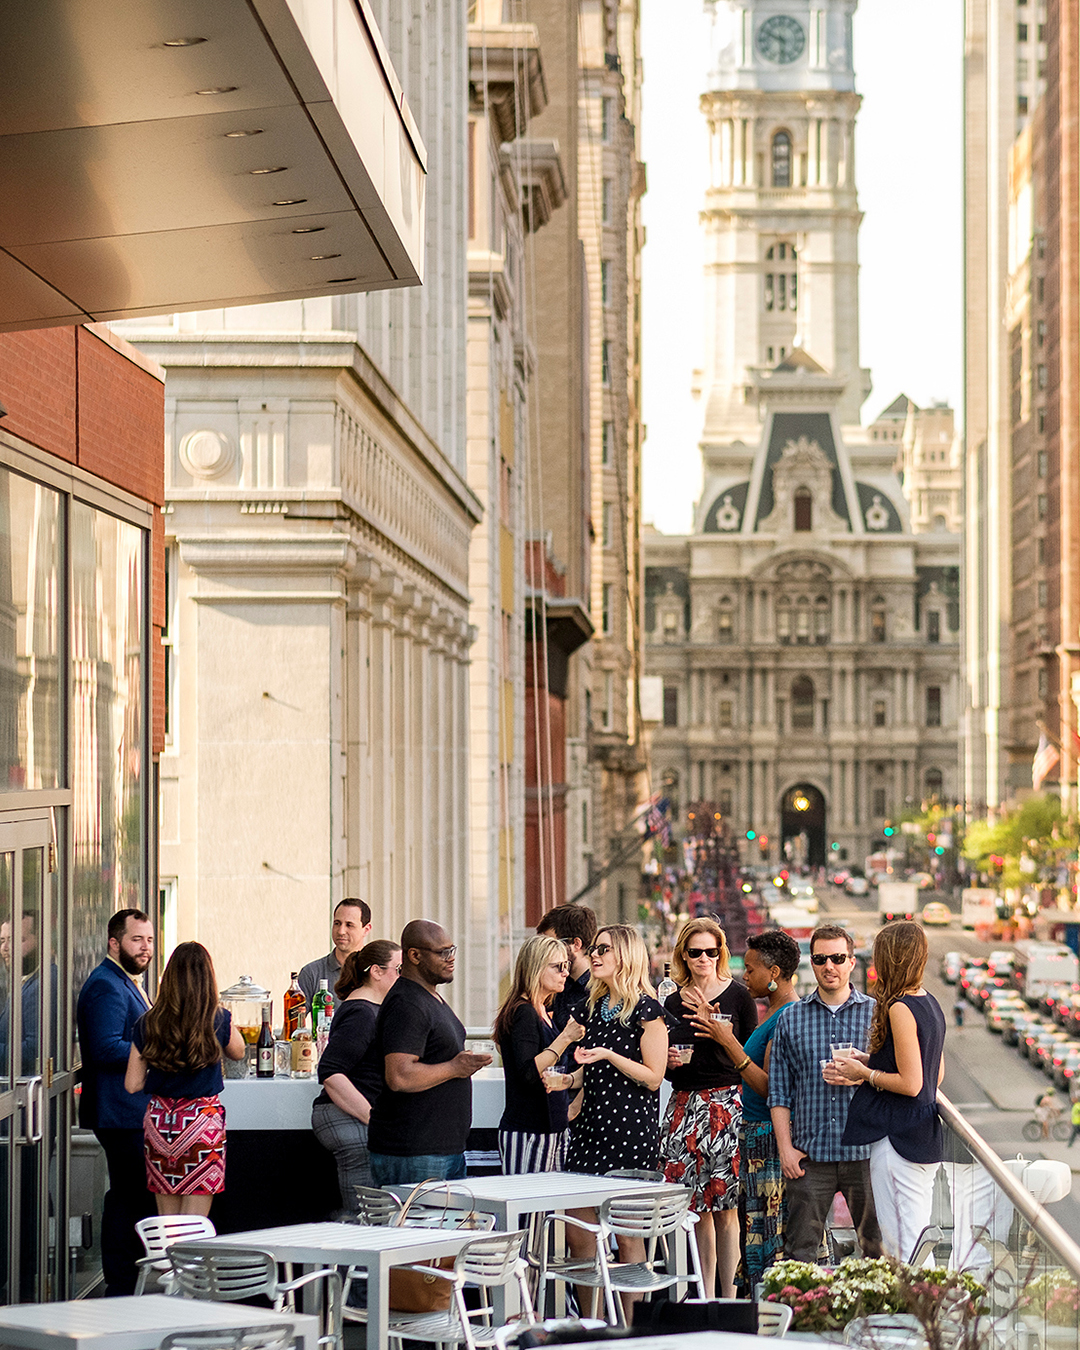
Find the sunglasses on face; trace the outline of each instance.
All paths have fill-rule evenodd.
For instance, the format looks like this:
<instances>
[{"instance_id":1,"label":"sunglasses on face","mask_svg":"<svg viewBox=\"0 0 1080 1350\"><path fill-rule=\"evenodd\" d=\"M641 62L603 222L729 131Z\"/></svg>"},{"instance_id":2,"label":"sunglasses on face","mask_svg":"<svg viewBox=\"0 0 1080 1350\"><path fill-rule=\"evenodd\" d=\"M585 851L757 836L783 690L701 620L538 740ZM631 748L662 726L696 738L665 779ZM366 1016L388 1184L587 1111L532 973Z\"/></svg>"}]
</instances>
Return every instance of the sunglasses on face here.
<instances>
[{"instance_id":1,"label":"sunglasses on face","mask_svg":"<svg viewBox=\"0 0 1080 1350\"><path fill-rule=\"evenodd\" d=\"M831 962L835 965L839 966L844 964L851 958L845 953L832 953L830 954L813 954L810 959L814 965L820 967L826 965L827 962Z\"/></svg>"},{"instance_id":2,"label":"sunglasses on face","mask_svg":"<svg viewBox=\"0 0 1080 1350\"><path fill-rule=\"evenodd\" d=\"M717 959L719 956L719 949L715 947L707 948L691 948L686 949L687 956L691 959L706 957L710 959Z\"/></svg>"},{"instance_id":3,"label":"sunglasses on face","mask_svg":"<svg viewBox=\"0 0 1080 1350\"><path fill-rule=\"evenodd\" d=\"M437 949L426 947L422 947L414 949L428 952L439 957L444 961L448 961L455 956L457 949L457 945L453 945Z\"/></svg>"},{"instance_id":4,"label":"sunglasses on face","mask_svg":"<svg viewBox=\"0 0 1080 1350\"><path fill-rule=\"evenodd\" d=\"M564 974L569 973L569 965L565 962L560 963L550 963L548 968Z\"/></svg>"},{"instance_id":5,"label":"sunglasses on face","mask_svg":"<svg viewBox=\"0 0 1080 1350\"><path fill-rule=\"evenodd\" d=\"M591 947L589 951L589 956L603 957L614 949L611 944L598 944Z\"/></svg>"}]
</instances>

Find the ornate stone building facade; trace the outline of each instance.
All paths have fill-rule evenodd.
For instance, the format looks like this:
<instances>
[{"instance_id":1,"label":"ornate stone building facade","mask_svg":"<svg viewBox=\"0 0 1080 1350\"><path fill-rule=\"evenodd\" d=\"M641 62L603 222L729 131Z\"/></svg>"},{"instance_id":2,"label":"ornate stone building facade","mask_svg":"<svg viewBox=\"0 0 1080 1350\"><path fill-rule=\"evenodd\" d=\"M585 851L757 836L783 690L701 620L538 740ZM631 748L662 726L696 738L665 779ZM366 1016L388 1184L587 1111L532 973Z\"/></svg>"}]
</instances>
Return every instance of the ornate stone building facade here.
<instances>
[{"instance_id":1,"label":"ornate stone building facade","mask_svg":"<svg viewBox=\"0 0 1080 1350\"><path fill-rule=\"evenodd\" d=\"M407 919L425 915L441 921L464 948L451 998L467 1015L475 959L485 1008L498 930L484 921L480 951L471 940L469 785L470 536L483 510L468 482L466 423L468 51L465 0L399 5L373 4L428 154L425 285L407 291L340 295L131 321L124 333L166 368L165 476L168 585L169 729L160 769L160 866L167 937L197 938L209 947L224 984L246 972L278 994L292 969L328 950L331 907L345 895L370 901L377 935L397 937ZM311 228L316 253L333 253L332 233Z\"/></svg>"},{"instance_id":2,"label":"ornate stone building facade","mask_svg":"<svg viewBox=\"0 0 1080 1350\"><path fill-rule=\"evenodd\" d=\"M863 429L857 417L869 390L869 373L859 366L854 119L860 102L854 88L851 38L852 0L716 0L713 81L701 102L710 130L712 176L703 216L706 233L706 363L696 380L703 402L703 491L689 538L646 534L646 669L663 683L663 720L653 739L654 773L683 809L694 799L714 802L754 859L790 856L820 865L829 856L861 861L880 838L885 822L930 796L952 801L958 792L959 636L959 541L954 508L942 529L916 530L899 473L911 412L906 400L897 438L881 434L897 414Z\"/></svg>"}]
</instances>

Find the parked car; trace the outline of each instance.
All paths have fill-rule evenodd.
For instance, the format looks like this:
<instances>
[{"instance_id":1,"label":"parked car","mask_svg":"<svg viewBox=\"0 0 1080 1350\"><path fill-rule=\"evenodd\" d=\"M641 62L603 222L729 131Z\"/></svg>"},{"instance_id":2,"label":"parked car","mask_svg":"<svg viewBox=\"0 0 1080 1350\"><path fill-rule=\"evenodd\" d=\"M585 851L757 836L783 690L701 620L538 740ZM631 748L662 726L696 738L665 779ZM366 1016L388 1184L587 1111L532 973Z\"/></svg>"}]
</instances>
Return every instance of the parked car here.
<instances>
[{"instance_id":1,"label":"parked car","mask_svg":"<svg viewBox=\"0 0 1080 1350\"><path fill-rule=\"evenodd\" d=\"M1070 1039L1059 1044L1053 1048L1044 1065L1044 1071L1058 1083L1059 1071L1062 1071L1065 1063L1071 1057L1080 1055L1080 1042Z\"/></svg>"},{"instance_id":2,"label":"parked car","mask_svg":"<svg viewBox=\"0 0 1080 1350\"><path fill-rule=\"evenodd\" d=\"M818 913L819 905L813 884L803 881L794 881L789 884L791 902L809 913Z\"/></svg>"},{"instance_id":3,"label":"parked car","mask_svg":"<svg viewBox=\"0 0 1080 1350\"><path fill-rule=\"evenodd\" d=\"M864 896L868 894L870 888L870 884L866 877L851 875L843 886L847 894L854 896Z\"/></svg>"},{"instance_id":4,"label":"parked car","mask_svg":"<svg viewBox=\"0 0 1080 1350\"><path fill-rule=\"evenodd\" d=\"M940 902L930 902L922 908L922 921L924 925L939 926L950 926L952 919L952 913L946 905Z\"/></svg>"},{"instance_id":5,"label":"parked car","mask_svg":"<svg viewBox=\"0 0 1080 1350\"><path fill-rule=\"evenodd\" d=\"M959 982L962 988L966 990L972 977L986 968L986 961L982 958L965 957L960 976Z\"/></svg>"},{"instance_id":6,"label":"parked car","mask_svg":"<svg viewBox=\"0 0 1080 1350\"><path fill-rule=\"evenodd\" d=\"M1069 1091L1072 1097L1074 1085L1080 1086L1080 1051L1075 1051L1066 1056L1061 1064L1055 1067L1054 1078L1056 1086Z\"/></svg>"},{"instance_id":7,"label":"parked car","mask_svg":"<svg viewBox=\"0 0 1080 1350\"><path fill-rule=\"evenodd\" d=\"M1021 1050L1033 1065L1038 1065L1041 1057L1040 1052L1041 1048L1067 1039L1064 1033L1057 1030L1044 1030L1040 1032L1031 1032L1025 1037Z\"/></svg>"},{"instance_id":8,"label":"parked car","mask_svg":"<svg viewBox=\"0 0 1080 1350\"><path fill-rule=\"evenodd\" d=\"M965 960L964 956L960 952L951 951L943 954L940 963L940 974L945 983L954 985L958 982Z\"/></svg>"},{"instance_id":9,"label":"parked car","mask_svg":"<svg viewBox=\"0 0 1080 1350\"><path fill-rule=\"evenodd\" d=\"M1020 1014L1013 1017L1012 1021L1006 1021L1002 1028L1002 1038L1005 1045L1018 1046L1019 1042L1036 1019L1032 1015L1025 1005L1024 1011Z\"/></svg>"},{"instance_id":10,"label":"parked car","mask_svg":"<svg viewBox=\"0 0 1080 1350\"><path fill-rule=\"evenodd\" d=\"M986 972L981 970L973 973L967 983L965 990L965 994L971 1006L981 1007L982 1001L980 992L988 977Z\"/></svg>"},{"instance_id":11,"label":"parked car","mask_svg":"<svg viewBox=\"0 0 1080 1350\"><path fill-rule=\"evenodd\" d=\"M1070 1039L1065 1032L1056 1031L1045 1035L1038 1040L1030 1057L1035 1064L1045 1072L1051 1072L1054 1053L1061 1047L1070 1043Z\"/></svg>"},{"instance_id":12,"label":"parked car","mask_svg":"<svg viewBox=\"0 0 1080 1350\"><path fill-rule=\"evenodd\" d=\"M987 1028L990 1032L1004 1034L1007 1027L1019 1017L1023 1016L1022 1009L1011 1004L991 1004L986 1010L985 1019Z\"/></svg>"},{"instance_id":13,"label":"parked car","mask_svg":"<svg viewBox=\"0 0 1080 1350\"><path fill-rule=\"evenodd\" d=\"M914 882L919 889L929 889L933 887L934 881L932 876L925 872L915 872L908 879Z\"/></svg>"},{"instance_id":14,"label":"parked car","mask_svg":"<svg viewBox=\"0 0 1080 1350\"><path fill-rule=\"evenodd\" d=\"M1016 953L1011 949L993 949L986 958L989 969L998 974L1011 974Z\"/></svg>"},{"instance_id":15,"label":"parked car","mask_svg":"<svg viewBox=\"0 0 1080 1350\"><path fill-rule=\"evenodd\" d=\"M833 872L829 879L831 884L839 887L843 887L851 876L850 870L846 868L840 868Z\"/></svg>"}]
</instances>

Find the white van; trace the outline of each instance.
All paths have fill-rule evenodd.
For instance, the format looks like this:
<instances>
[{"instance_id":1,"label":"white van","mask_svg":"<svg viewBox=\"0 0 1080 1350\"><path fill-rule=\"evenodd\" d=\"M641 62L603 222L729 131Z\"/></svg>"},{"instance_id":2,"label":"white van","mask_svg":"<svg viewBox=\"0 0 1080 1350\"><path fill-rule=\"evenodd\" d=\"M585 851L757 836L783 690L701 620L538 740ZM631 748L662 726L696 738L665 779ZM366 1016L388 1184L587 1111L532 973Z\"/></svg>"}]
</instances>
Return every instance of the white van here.
<instances>
[{"instance_id":1,"label":"white van","mask_svg":"<svg viewBox=\"0 0 1080 1350\"><path fill-rule=\"evenodd\" d=\"M1070 948L1062 944L1032 940L1023 940L1016 943L1013 967L1013 981L1023 998L1032 1006L1044 998L1053 986L1075 984L1080 976L1077 956Z\"/></svg>"}]
</instances>

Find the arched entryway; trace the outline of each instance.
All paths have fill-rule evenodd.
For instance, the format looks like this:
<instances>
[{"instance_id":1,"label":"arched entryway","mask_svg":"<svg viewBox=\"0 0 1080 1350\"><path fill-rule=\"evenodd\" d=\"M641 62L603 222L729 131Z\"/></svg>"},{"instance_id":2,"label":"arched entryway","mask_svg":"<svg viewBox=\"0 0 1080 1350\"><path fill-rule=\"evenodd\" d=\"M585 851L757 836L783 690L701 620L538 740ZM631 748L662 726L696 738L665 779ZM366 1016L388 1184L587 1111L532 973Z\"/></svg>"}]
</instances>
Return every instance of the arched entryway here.
<instances>
[{"instance_id":1,"label":"arched entryway","mask_svg":"<svg viewBox=\"0 0 1080 1350\"><path fill-rule=\"evenodd\" d=\"M822 867L826 861L826 803L822 792L811 784L799 783L786 790L781 802L781 857L792 866Z\"/></svg>"}]
</instances>

